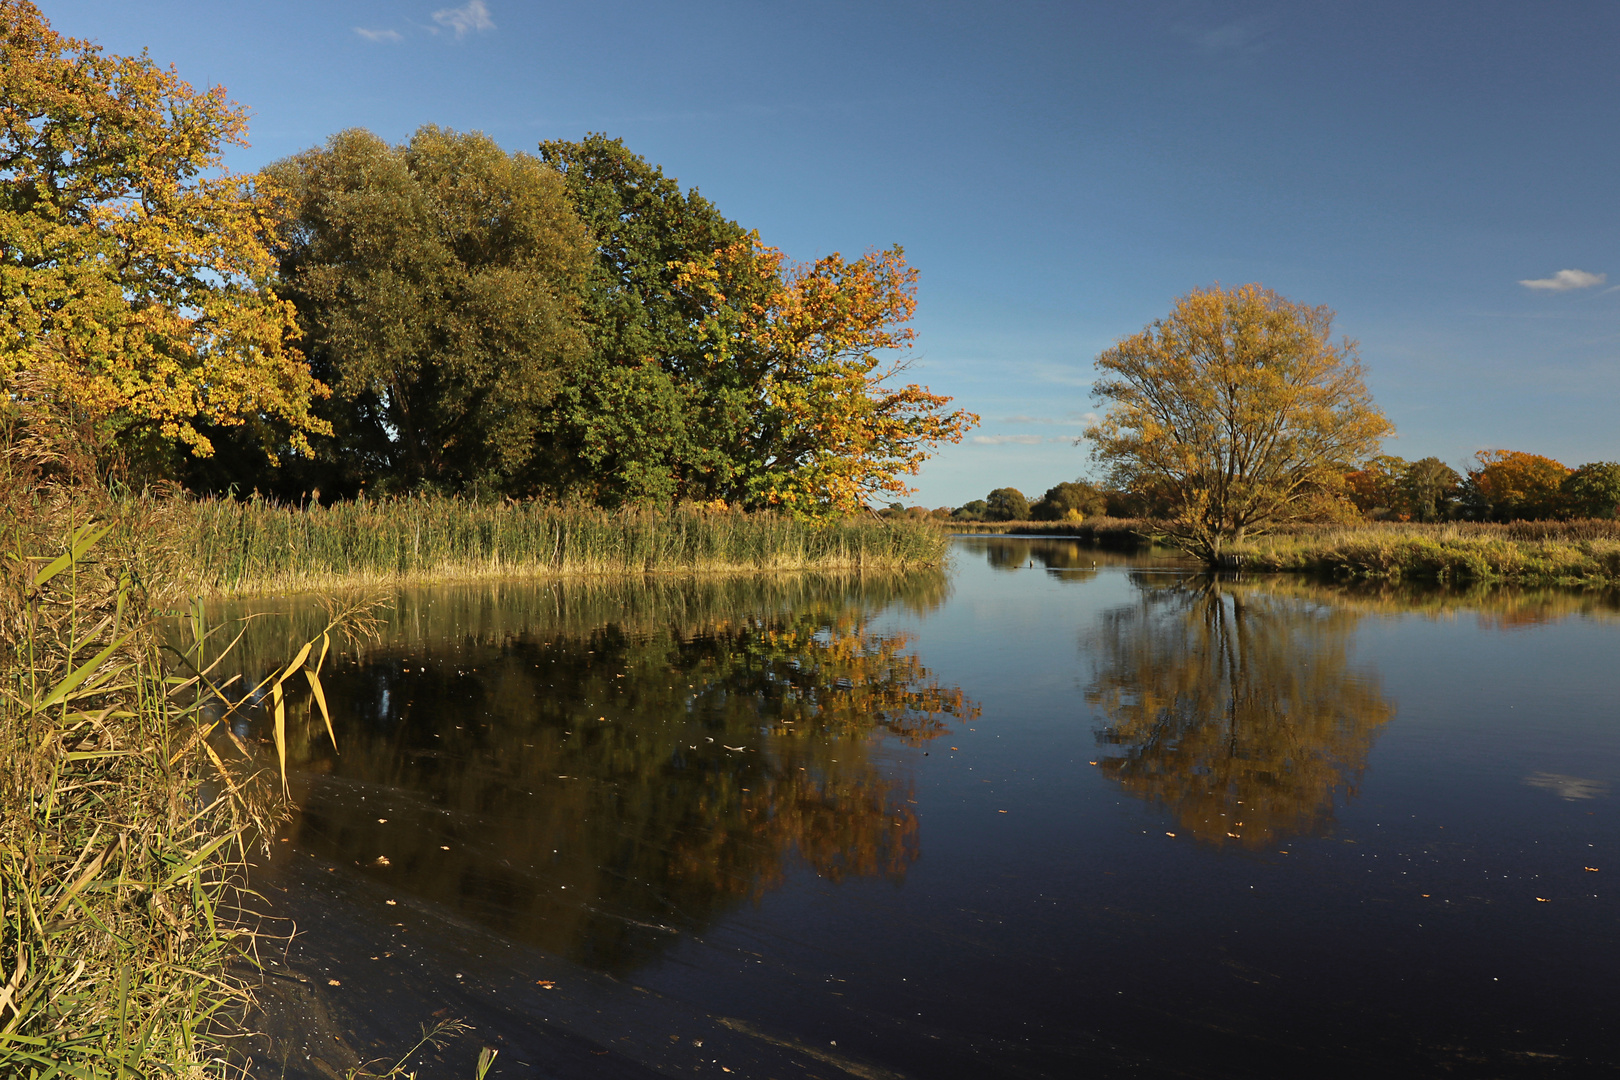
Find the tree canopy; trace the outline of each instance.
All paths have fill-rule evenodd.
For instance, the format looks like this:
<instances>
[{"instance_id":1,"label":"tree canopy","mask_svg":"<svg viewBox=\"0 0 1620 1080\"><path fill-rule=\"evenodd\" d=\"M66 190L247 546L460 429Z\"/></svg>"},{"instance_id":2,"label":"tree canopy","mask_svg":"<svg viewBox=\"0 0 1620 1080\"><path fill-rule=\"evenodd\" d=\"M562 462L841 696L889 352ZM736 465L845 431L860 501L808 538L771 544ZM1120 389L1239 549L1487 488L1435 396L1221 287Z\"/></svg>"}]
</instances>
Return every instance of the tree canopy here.
<instances>
[{"instance_id":1,"label":"tree canopy","mask_svg":"<svg viewBox=\"0 0 1620 1080\"><path fill-rule=\"evenodd\" d=\"M266 240L274 218L263 183L221 170L222 147L244 144L245 115L218 86L202 93L146 57L109 56L94 44L56 35L35 6L25 0L0 0L0 376L8 384L10 405L96 426L104 438L162 454L179 445L204 456L214 449L202 426L231 427L264 415L282 424L288 444L305 450L307 434L326 430L309 406L324 391L296 349L292 309L266 282L275 267Z\"/></svg>"},{"instance_id":2,"label":"tree canopy","mask_svg":"<svg viewBox=\"0 0 1620 1080\"><path fill-rule=\"evenodd\" d=\"M1593 462L1582 465L1565 477L1560 486L1560 493L1568 513L1576 517L1609 518L1620 516L1620 462Z\"/></svg>"},{"instance_id":3,"label":"tree canopy","mask_svg":"<svg viewBox=\"0 0 1620 1080\"><path fill-rule=\"evenodd\" d=\"M1475 454L1477 466L1468 471L1466 496L1472 510L1480 516L1502 520L1546 518L1556 516L1561 509L1561 484L1572 471L1563 464L1545 456L1506 450L1484 450Z\"/></svg>"},{"instance_id":4,"label":"tree canopy","mask_svg":"<svg viewBox=\"0 0 1620 1080\"><path fill-rule=\"evenodd\" d=\"M695 190L687 191L616 140L595 133L578 142L542 142L541 157L561 171L577 212L596 237L596 257L584 306L591 348L565 395L556 430L581 471L568 482L599 502L683 499L722 500L750 507L780 507L799 514L850 512L872 496L908 494L904 480L939 441L954 441L978 419L917 385L892 386L912 341L916 275L898 248L849 261L837 252L810 264L795 264L721 213ZM885 365L878 356L901 355Z\"/></svg>"},{"instance_id":5,"label":"tree canopy","mask_svg":"<svg viewBox=\"0 0 1620 1080\"><path fill-rule=\"evenodd\" d=\"M323 447L315 480L350 490L363 481L394 488L462 489L474 483L514 493L544 484L546 427L572 363L586 348L578 323L579 294L593 259L591 237L572 212L558 174L531 155L507 153L486 136L425 126L397 147L362 129L342 132L320 147L268 166L265 174L281 194L287 218L275 245L284 292L295 302L314 368L336 391L326 410L336 437Z\"/></svg>"},{"instance_id":6,"label":"tree canopy","mask_svg":"<svg viewBox=\"0 0 1620 1080\"><path fill-rule=\"evenodd\" d=\"M1109 408L1103 419L1086 433L1098 459L1107 465L1116 487L1169 500L1168 537L1208 561L1217 562L1225 545L1276 525L1333 511L1346 473L1373 454L1392 427L1370 398L1353 341L1331 341L1332 311L1293 302L1256 284L1236 288L1195 290L1179 300L1170 314L1101 354L1096 361L1102 375L1092 390Z\"/></svg>"}]
</instances>

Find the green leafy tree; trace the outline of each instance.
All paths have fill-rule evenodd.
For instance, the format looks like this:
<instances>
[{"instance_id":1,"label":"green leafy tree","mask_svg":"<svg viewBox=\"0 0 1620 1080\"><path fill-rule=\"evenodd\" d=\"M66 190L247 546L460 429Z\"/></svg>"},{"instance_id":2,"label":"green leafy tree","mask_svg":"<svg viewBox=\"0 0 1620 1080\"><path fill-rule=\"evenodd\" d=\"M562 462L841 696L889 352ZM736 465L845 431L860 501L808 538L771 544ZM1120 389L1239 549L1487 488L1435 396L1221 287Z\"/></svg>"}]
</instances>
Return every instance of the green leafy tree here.
<instances>
[{"instance_id":1,"label":"green leafy tree","mask_svg":"<svg viewBox=\"0 0 1620 1080\"><path fill-rule=\"evenodd\" d=\"M1567 513L1574 517L1609 518L1620 516L1620 462L1591 462L1579 467L1561 481L1560 490Z\"/></svg>"},{"instance_id":2,"label":"green leafy tree","mask_svg":"<svg viewBox=\"0 0 1620 1080\"><path fill-rule=\"evenodd\" d=\"M1392 427L1367 392L1353 342L1332 342L1332 311L1298 304L1255 284L1236 288L1196 290L1179 300L1170 314L1101 354L1096 363L1102 374L1092 389L1109 407L1104 418L1087 432L1097 458L1108 466L1113 485L1168 498L1170 513L1163 526L1167 538L1214 565L1226 548L1248 535L1291 521L1342 515L1347 505L1340 496L1347 471L1373 455Z\"/></svg>"},{"instance_id":3,"label":"green leafy tree","mask_svg":"<svg viewBox=\"0 0 1620 1080\"><path fill-rule=\"evenodd\" d=\"M972 500L957 508L951 515L955 520L972 521L981 521L986 519L988 512L988 506L985 500Z\"/></svg>"},{"instance_id":4,"label":"green leafy tree","mask_svg":"<svg viewBox=\"0 0 1620 1080\"><path fill-rule=\"evenodd\" d=\"M1400 509L1414 520L1425 522L1433 522L1450 516L1455 508L1463 478L1438 458L1431 456L1408 463L1397 480L1395 491Z\"/></svg>"},{"instance_id":5,"label":"green leafy tree","mask_svg":"<svg viewBox=\"0 0 1620 1080\"><path fill-rule=\"evenodd\" d=\"M1048 521L1077 520L1105 514L1107 509L1107 500L1103 493L1089 483L1082 481L1061 483L1049 488L1039 500L1029 508L1030 519Z\"/></svg>"},{"instance_id":6,"label":"green leafy tree","mask_svg":"<svg viewBox=\"0 0 1620 1080\"><path fill-rule=\"evenodd\" d=\"M560 485L604 502L732 498L739 469L733 453L742 443L756 409L748 370L714 362L726 344L713 333L714 301L680 284L686 267L748 238L748 231L726 217L694 188L683 192L677 181L629 150L621 140L594 133L577 142L553 140L540 143L540 158L561 173L572 205L594 238L595 252L582 301L588 344L563 388L553 430L556 452L553 464ZM729 281L728 303L762 302L768 285Z\"/></svg>"},{"instance_id":7,"label":"green leafy tree","mask_svg":"<svg viewBox=\"0 0 1620 1080\"><path fill-rule=\"evenodd\" d=\"M398 147L362 130L344 131L319 147L271 165L265 176L283 192L288 220L277 245L283 289L296 305L314 367L336 392L327 409L337 437L323 448L324 469L338 483L461 490L475 483L506 491L532 490L544 470L542 437L573 361L585 350L577 299L591 267L591 239L571 209L560 175L531 155L507 153L486 136L426 126Z\"/></svg>"},{"instance_id":8,"label":"green leafy tree","mask_svg":"<svg viewBox=\"0 0 1620 1080\"><path fill-rule=\"evenodd\" d=\"M1000 521L1020 521L1029 519L1030 508L1027 499L1017 488L996 488L985 498L987 520Z\"/></svg>"}]
</instances>

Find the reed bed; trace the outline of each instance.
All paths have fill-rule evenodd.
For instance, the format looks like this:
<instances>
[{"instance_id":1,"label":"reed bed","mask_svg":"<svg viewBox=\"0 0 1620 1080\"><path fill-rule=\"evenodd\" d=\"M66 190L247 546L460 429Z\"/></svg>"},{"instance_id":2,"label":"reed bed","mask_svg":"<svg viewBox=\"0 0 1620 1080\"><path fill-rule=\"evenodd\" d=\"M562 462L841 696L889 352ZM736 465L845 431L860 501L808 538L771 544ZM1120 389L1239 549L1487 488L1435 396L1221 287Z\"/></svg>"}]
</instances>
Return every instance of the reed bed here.
<instances>
[{"instance_id":1,"label":"reed bed","mask_svg":"<svg viewBox=\"0 0 1620 1080\"><path fill-rule=\"evenodd\" d=\"M238 916L239 874L247 835L264 829L276 805L210 714L209 699L183 669L200 658L203 634L177 657L165 651L150 600L129 568L101 547L109 528L85 524L72 501L34 498L40 518L7 513L0 559L0 880L0 1075L8 1078L198 1076L225 1072L227 1020L251 1000L231 965L250 951L254 937Z\"/></svg>"},{"instance_id":2,"label":"reed bed","mask_svg":"<svg viewBox=\"0 0 1620 1080\"><path fill-rule=\"evenodd\" d=\"M166 513L194 565L195 588L218 596L422 583L443 583L497 577L662 573L750 573L784 571L898 571L941 564L949 539L924 523L857 518L828 523L806 522L775 514L716 511L699 507L612 511L531 503L479 503L451 498L427 496L297 507L263 501L175 501Z\"/></svg>"},{"instance_id":3,"label":"reed bed","mask_svg":"<svg viewBox=\"0 0 1620 1080\"><path fill-rule=\"evenodd\" d=\"M1598 587L1620 584L1620 522L1609 520L1561 522L1451 523L1429 525L1410 523L1349 526L1309 526L1253 540L1230 555L1225 568L1262 571L1299 571L1335 577L1443 582L1505 582L1517 584Z\"/></svg>"}]
</instances>

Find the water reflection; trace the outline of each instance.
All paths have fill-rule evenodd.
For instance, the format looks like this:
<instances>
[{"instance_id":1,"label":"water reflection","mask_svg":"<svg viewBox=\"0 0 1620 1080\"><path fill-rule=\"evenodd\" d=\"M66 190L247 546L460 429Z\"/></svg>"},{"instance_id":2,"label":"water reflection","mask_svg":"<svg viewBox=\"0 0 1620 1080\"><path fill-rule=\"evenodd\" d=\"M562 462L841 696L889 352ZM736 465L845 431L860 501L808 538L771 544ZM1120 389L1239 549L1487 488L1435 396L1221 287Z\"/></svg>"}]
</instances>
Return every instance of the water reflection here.
<instances>
[{"instance_id":1,"label":"water reflection","mask_svg":"<svg viewBox=\"0 0 1620 1080\"><path fill-rule=\"evenodd\" d=\"M908 654L906 635L875 631L871 617L887 605L928 606L944 596L938 579L807 583L612 584L449 590L403 596L383 643L336 666L325 680L340 746L334 755L318 718L294 725L294 845L461 912L507 935L614 973L631 970L671 943L677 932L702 928L727 908L777 886L796 864L827 877L902 875L917 854L918 830L907 776L884 747L922 744L976 709Z\"/></svg>"},{"instance_id":2,"label":"water reflection","mask_svg":"<svg viewBox=\"0 0 1620 1080\"><path fill-rule=\"evenodd\" d=\"M959 537L957 543L966 549L980 549L990 568L1000 571L1043 568L1056 580L1071 584L1089 581L1095 578L1099 567L1126 565L1141 566L1161 564L1185 565L1185 561L1166 554L1122 553L1100 548L1082 541L1059 538L1013 538L996 537Z\"/></svg>"},{"instance_id":3,"label":"water reflection","mask_svg":"<svg viewBox=\"0 0 1620 1080\"><path fill-rule=\"evenodd\" d=\"M1084 696L1104 721L1097 738L1107 749L1097 764L1130 793L1168 807L1180 829L1209 844L1264 849L1297 834L1321 831L1332 818L1335 799L1352 795L1378 731L1395 714L1373 671L1353 664L1349 646L1361 614L1345 605L1204 577L1137 577L1138 601L1105 613L1085 643L1096 665Z\"/></svg>"}]
</instances>

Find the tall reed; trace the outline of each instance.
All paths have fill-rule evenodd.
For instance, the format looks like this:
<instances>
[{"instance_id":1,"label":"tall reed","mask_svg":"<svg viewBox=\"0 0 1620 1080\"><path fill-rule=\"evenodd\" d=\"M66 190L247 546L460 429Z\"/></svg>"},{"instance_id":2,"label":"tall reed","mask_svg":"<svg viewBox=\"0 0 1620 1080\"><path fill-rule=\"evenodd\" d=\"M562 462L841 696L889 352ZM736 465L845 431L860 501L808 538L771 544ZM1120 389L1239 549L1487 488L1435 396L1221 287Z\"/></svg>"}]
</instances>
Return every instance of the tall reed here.
<instances>
[{"instance_id":1,"label":"tall reed","mask_svg":"<svg viewBox=\"0 0 1620 1080\"><path fill-rule=\"evenodd\" d=\"M478 503L447 497L422 496L293 508L263 500L174 502L165 515L193 560L196 587L212 592L244 594L403 582L439 582L503 576L625 573L895 570L937 565L943 560L949 540L927 524L866 518L815 524L780 515L716 511L701 507L617 511L527 503Z\"/></svg>"},{"instance_id":2,"label":"tall reed","mask_svg":"<svg viewBox=\"0 0 1620 1080\"><path fill-rule=\"evenodd\" d=\"M223 1068L223 1014L248 1003L246 992L227 972L253 941L234 915L244 838L265 826L273 805L255 793L242 752L233 747L198 682L166 658L149 599L129 568L97 549L110 527L78 523L55 550L40 551L42 537L65 523L47 514L45 520L10 519L4 538L0 702L0 1076L33 1078L192 1075ZM181 667L199 665L206 635L196 623ZM71 521L79 508L70 500L41 503Z\"/></svg>"}]
</instances>

